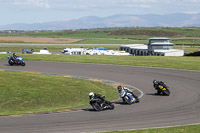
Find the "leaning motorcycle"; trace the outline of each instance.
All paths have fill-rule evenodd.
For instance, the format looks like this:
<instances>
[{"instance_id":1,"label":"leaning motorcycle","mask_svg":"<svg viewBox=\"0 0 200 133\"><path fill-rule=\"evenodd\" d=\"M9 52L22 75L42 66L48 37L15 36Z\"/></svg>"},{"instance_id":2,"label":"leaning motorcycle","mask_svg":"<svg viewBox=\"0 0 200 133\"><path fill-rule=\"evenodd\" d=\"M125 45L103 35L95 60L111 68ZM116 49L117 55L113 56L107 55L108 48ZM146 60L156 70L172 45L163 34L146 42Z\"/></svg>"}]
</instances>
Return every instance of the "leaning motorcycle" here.
<instances>
[{"instance_id":1,"label":"leaning motorcycle","mask_svg":"<svg viewBox=\"0 0 200 133\"><path fill-rule=\"evenodd\" d=\"M120 94L121 99L122 97L123 102L125 102L125 103L130 105L131 104L132 104L137 101L138 103L139 101L139 99L136 100L136 98L134 98L132 94L130 92L123 90L122 91Z\"/></svg>"},{"instance_id":2,"label":"leaning motorcycle","mask_svg":"<svg viewBox=\"0 0 200 133\"><path fill-rule=\"evenodd\" d=\"M114 109L114 105L110 102L106 103L102 100L98 98L94 99L92 99L90 100L90 104L93 108L93 109L97 111L101 111L105 109Z\"/></svg>"},{"instance_id":3,"label":"leaning motorcycle","mask_svg":"<svg viewBox=\"0 0 200 133\"><path fill-rule=\"evenodd\" d=\"M25 63L22 57L19 56L14 58L13 60L12 56L7 56L8 60L8 63L11 65L20 65L25 66Z\"/></svg>"},{"instance_id":4,"label":"leaning motorcycle","mask_svg":"<svg viewBox=\"0 0 200 133\"><path fill-rule=\"evenodd\" d=\"M159 85L158 88L159 90L157 91L159 91L163 94L169 96L170 94L170 92L169 87L164 84L165 85Z\"/></svg>"}]
</instances>

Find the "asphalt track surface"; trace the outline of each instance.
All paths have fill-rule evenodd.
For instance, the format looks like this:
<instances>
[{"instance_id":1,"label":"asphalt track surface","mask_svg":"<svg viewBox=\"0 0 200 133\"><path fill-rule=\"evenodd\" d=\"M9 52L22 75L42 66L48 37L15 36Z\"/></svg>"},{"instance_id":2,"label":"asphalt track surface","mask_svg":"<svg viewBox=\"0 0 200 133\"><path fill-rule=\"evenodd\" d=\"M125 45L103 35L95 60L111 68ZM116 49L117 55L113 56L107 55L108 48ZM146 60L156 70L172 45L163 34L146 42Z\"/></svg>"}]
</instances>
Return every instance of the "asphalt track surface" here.
<instances>
[{"instance_id":1,"label":"asphalt track surface","mask_svg":"<svg viewBox=\"0 0 200 133\"><path fill-rule=\"evenodd\" d=\"M111 131L116 130L121 130L145 128L172 126L200 123L200 71L193 71L168 69L137 67L127 66L103 65L73 63L39 62L32 62L26 61L26 67L18 66L8 66L6 60L0 60L0 69L10 70L27 71L48 73L72 75L86 76L95 78L115 81L134 86L142 90L144 94L139 104L127 105L120 104L113 110L108 110L100 112L97 112L89 110L81 110L73 112L54 113L25 115L20 117L0 117L0 133L50 133L83 132ZM164 81L170 88L171 92L171 96L158 96L154 95L155 91L152 86L152 79L156 79Z\"/></svg>"}]
</instances>

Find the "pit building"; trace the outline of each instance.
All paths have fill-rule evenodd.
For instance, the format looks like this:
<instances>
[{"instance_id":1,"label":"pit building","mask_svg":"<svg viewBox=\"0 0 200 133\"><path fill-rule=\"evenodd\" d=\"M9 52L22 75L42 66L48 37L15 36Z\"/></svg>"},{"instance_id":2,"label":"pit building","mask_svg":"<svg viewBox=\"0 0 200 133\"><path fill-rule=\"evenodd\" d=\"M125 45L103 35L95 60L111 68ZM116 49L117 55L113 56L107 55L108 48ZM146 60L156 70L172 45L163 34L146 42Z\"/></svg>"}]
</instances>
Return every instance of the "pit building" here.
<instances>
[{"instance_id":1,"label":"pit building","mask_svg":"<svg viewBox=\"0 0 200 133\"><path fill-rule=\"evenodd\" d=\"M146 56L150 55L155 56L184 56L184 50L177 49L173 49L173 48L175 44L171 43L169 38L149 38L149 42L146 46L146 44L137 44L121 45L120 47L120 51L125 51L133 55L140 56Z\"/></svg>"}]
</instances>

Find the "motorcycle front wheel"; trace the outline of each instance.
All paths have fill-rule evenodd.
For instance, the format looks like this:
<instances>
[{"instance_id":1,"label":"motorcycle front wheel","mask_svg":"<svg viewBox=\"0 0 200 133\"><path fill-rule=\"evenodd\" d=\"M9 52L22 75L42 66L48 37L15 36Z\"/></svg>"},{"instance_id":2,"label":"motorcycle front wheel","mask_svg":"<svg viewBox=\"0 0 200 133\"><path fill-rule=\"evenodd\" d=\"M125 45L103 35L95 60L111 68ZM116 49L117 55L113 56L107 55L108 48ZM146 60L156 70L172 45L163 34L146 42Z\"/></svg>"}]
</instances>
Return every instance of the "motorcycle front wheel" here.
<instances>
[{"instance_id":1,"label":"motorcycle front wheel","mask_svg":"<svg viewBox=\"0 0 200 133\"><path fill-rule=\"evenodd\" d=\"M131 100L128 96L124 96L124 99L125 103L126 103L130 105L131 104Z\"/></svg>"},{"instance_id":2,"label":"motorcycle front wheel","mask_svg":"<svg viewBox=\"0 0 200 133\"><path fill-rule=\"evenodd\" d=\"M165 90L164 92L163 90L163 94L169 96L170 95L170 91L169 90Z\"/></svg>"},{"instance_id":3,"label":"motorcycle front wheel","mask_svg":"<svg viewBox=\"0 0 200 133\"><path fill-rule=\"evenodd\" d=\"M112 104L110 104L109 107L109 109L113 110L114 109L114 105Z\"/></svg>"},{"instance_id":4,"label":"motorcycle front wheel","mask_svg":"<svg viewBox=\"0 0 200 133\"><path fill-rule=\"evenodd\" d=\"M25 62L22 62L21 65L24 66L25 66Z\"/></svg>"},{"instance_id":5,"label":"motorcycle front wheel","mask_svg":"<svg viewBox=\"0 0 200 133\"><path fill-rule=\"evenodd\" d=\"M92 106L94 110L98 111L102 111L103 110L99 103L93 103Z\"/></svg>"}]
</instances>

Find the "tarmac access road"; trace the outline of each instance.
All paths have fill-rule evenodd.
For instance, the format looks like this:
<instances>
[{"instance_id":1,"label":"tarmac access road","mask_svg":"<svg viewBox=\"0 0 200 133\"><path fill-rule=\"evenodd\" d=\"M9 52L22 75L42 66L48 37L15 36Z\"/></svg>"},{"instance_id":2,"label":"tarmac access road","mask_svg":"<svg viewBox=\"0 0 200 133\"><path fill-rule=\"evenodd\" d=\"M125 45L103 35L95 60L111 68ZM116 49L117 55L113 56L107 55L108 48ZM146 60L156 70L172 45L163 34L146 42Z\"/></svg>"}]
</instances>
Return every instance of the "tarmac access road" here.
<instances>
[{"instance_id":1,"label":"tarmac access road","mask_svg":"<svg viewBox=\"0 0 200 133\"><path fill-rule=\"evenodd\" d=\"M140 89L144 94L140 101L140 103L131 105L119 105L113 110L108 110L100 112L91 111L87 109L70 112L57 113L37 114L25 115L17 117L0 117L0 132L3 133L64 133L68 132L72 133L105 131L122 130L171 126L200 123L200 71L193 71L172 69L150 68L129 66L111 65L99 65L95 64L73 63L51 62L26 61L26 67L18 66L8 66L6 60L0 60L0 69L9 70L26 71L59 74L74 75L83 76L114 81L130 85ZM154 95L155 91L152 85L153 79L162 80L170 87L171 95L169 96L160 96Z\"/></svg>"}]
</instances>

